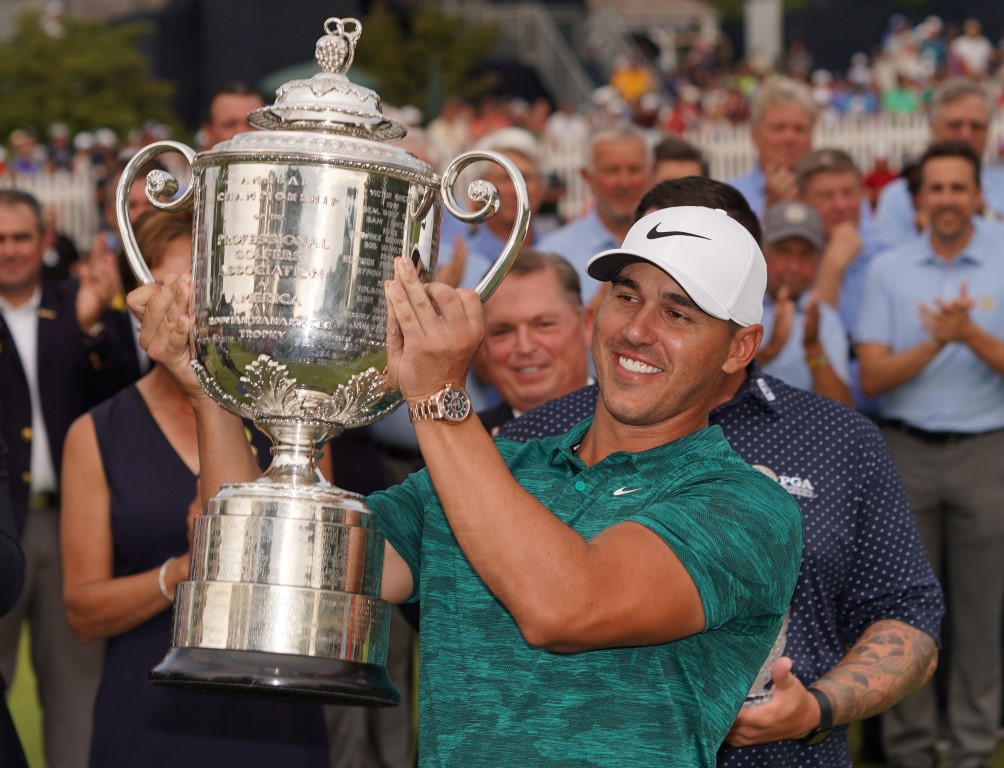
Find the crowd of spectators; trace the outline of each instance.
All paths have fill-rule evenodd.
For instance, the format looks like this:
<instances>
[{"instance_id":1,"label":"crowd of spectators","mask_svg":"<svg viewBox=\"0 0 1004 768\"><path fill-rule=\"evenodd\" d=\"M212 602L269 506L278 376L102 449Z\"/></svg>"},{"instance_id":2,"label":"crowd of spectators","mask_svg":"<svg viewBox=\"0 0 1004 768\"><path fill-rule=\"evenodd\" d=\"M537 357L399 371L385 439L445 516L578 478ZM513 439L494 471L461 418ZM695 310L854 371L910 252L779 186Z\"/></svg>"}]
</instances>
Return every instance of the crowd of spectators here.
<instances>
[{"instance_id":1,"label":"crowd of spectators","mask_svg":"<svg viewBox=\"0 0 1004 768\"><path fill-rule=\"evenodd\" d=\"M592 125L626 119L658 135L680 136L694 128L716 123L739 124L750 121L753 96L761 82L779 74L808 83L821 121L851 116L922 114L927 110L934 87L949 77L964 76L984 82L998 106L1004 101L1004 37L994 45L977 19L947 22L933 15L914 25L903 14L894 14L871 52L854 52L845 70L815 69L813 53L797 38L791 40L781 60L773 64L756 55L732 61L730 45L724 35L696 34L684 53L663 51L649 60L614 59L608 83L597 88L588 102L578 104L487 95L474 104L459 98L448 98L436 114L425 114L413 105L387 109L413 130L423 126L428 135L429 159L440 171L451 158L477 144L483 136L506 127L522 127L541 139L546 168L548 153L561 147L582 146ZM150 142L171 137L169 127L151 121L120 137L108 127L73 134L64 123L22 128L12 132L0 147L0 180L57 171L91 172L99 188L115 170L116 163ZM875 174L868 182L874 198L899 169L886 166L864 169ZM200 147L214 144L201 130L194 139Z\"/></svg>"},{"instance_id":2,"label":"crowd of spectators","mask_svg":"<svg viewBox=\"0 0 1004 768\"><path fill-rule=\"evenodd\" d=\"M823 119L857 115L895 114L908 115L923 112L936 85L948 77L964 76L987 81L999 103L1004 63L1004 38L995 45L985 35L979 20L971 18L961 24L930 16L914 26L903 14L894 14L877 44L868 52L855 52L843 70L814 67L814 56L798 37L791 40L781 61L775 65L756 55L728 64L723 39L709 41L698 36L686 57L670 61L666 70L660 56L653 71L642 62L623 59L616 61L608 88L598 95L640 123L678 134L706 121L736 123L748 121L752 95L762 80L776 73L809 83Z\"/></svg>"}]
</instances>

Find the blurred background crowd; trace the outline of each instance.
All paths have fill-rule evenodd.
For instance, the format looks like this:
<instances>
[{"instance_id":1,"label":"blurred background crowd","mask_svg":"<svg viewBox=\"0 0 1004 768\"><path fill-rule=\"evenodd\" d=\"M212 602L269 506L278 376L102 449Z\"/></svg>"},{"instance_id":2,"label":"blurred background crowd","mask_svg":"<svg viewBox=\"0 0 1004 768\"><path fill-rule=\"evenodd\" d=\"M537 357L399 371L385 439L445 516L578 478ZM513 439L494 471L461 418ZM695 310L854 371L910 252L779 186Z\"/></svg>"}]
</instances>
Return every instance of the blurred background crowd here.
<instances>
[{"instance_id":1,"label":"blurred background crowd","mask_svg":"<svg viewBox=\"0 0 1004 768\"><path fill-rule=\"evenodd\" d=\"M816 142L843 147L866 175L872 196L922 150L927 138L927 112L932 92L946 78L965 76L984 83L995 106L1004 98L1004 37L976 16L942 17L928 12L933 4L913 4L909 14L898 11L821 60L796 31L786 32L773 58L752 46L748 34L742 51L727 17L693 15L681 29L654 24L644 33L624 25L620 47L605 43L595 26L612 20L610 7L592 9L583 44L569 46L578 76L557 76L555 67L528 66L526 52L509 50L513 32L504 23L505 11L472 13L472 7L525 8L479 3L446 4L444 9L409 3L351 4L370 31L352 73L353 79L380 91L387 111L420 135L426 157L438 170L489 133L510 126L525 128L541 140L541 162L550 188L548 207L563 222L589 210L589 191L580 178L585 137L595 125L617 120L630 121L648 132L653 145L666 135L684 138L703 152L711 176L728 180L752 168L757 154L749 139L751 99L762 81L781 74L807 84L817 107ZM105 183L140 146L170 137L207 149L205 105L233 71L204 53L216 75L184 80L167 48L176 41L168 31L197 17L208 27L222 23L203 9L186 15L173 9L199 3L152 3L165 7L138 13L134 2L114 19L74 19L61 2L50 2L18 16L12 8L5 11L13 33L0 47L0 71L10 71L8 108L0 119L0 184L33 190L52 212L56 226L76 248L89 248L92 236L106 226L100 212ZM479 52L452 42L439 65L416 65L409 84L400 71L408 63L389 53L395 47L374 41L390 35L407 37L415 61L444 39L474 40ZM312 65L287 62L266 74L239 78L270 101L270 91L290 77L308 76ZM990 129L984 160L995 161L1004 148L996 123ZM65 69L86 61L88 83L74 82ZM557 33L569 32L558 11L570 4L549 5ZM50 59L49 67L26 65L26 55ZM60 108L69 94L77 94L72 109Z\"/></svg>"}]
</instances>

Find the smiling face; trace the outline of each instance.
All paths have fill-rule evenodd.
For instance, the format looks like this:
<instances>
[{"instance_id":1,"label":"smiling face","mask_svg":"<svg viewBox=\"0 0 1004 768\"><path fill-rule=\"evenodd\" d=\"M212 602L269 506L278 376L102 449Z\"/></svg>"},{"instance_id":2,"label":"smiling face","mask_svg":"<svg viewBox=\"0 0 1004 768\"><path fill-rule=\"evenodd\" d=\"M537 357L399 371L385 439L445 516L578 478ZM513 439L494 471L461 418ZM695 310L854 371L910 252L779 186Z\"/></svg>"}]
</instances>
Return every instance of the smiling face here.
<instances>
[{"instance_id":1,"label":"smiling face","mask_svg":"<svg viewBox=\"0 0 1004 768\"><path fill-rule=\"evenodd\" d=\"M813 127L812 115L798 104L791 102L767 105L760 121L752 127L751 138L757 149L761 166L766 169L778 166L792 168L810 150Z\"/></svg>"},{"instance_id":2,"label":"smiling face","mask_svg":"<svg viewBox=\"0 0 1004 768\"><path fill-rule=\"evenodd\" d=\"M708 410L725 374L733 373L746 365L749 350L747 340L758 333L759 325L733 331L728 322L711 317L698 307L676 281L660 269L645 261L626 265L611 281L611 290L598 311L593 336L593 357L601 395L596 419L611 417L622 425L641 427L676 422L691 424L695 429L706 424Z\"/></svg>"},{"instance_id":3,"label":"smiling face","mask_svg":"<svg viewBox=\"0 0 1004 768\"><path fill-rule=\"evenodd\" d=\"M507 404L517 411L525 411L584 386L588 376L588 354L592 325L591 315L580 307L574 307L562 290L555 269L547 267L527 274L510 274L484 305L486 336L478 353L491 384L497 388Z\"/></svg>"},{"instance_id":4,"label":"smiling face","mask_svg":"<svg viewBox=\"0 0 1004 768\"><path fill-rule=\"evenodd\" d=\"M41 228L34 212L28 204L17 203L9 205L0 203L0 296L15 306L30 299L41 278L43 261L44 247Z\"/></svg>"},{"instance_id":5,"label":"smiling face","mask_svg":"<svg viewBox=\"0 0 1004 768\"><path fill-rule=\"evenodd\" d=\"M922 176L919 198L920 208L928 215L932 237L949 247L964 242L973 230L972 218L982 207L983 201L973 165L962 157L936 157L927 160L922 167Z\"/></svg>"},{"instance_id":6,"label":"smiling face","mask_svg":"<svg viewBox=\"0 0 1004 768\"><path fill-rule=\"evenodd\" d=\"M989 133L990 117L986 99L977 94L968 94L943 105L931 123L931 133L934 140L961 140L969 144L980 157L985 153Z\"/></svg>"},{"instance_id":7,"label":"smiling face","mask_svg":"<svg viewBox=\"0 0 1004 768\"><path fill-rule=\"evenodd\" d=\"M767 267L767 291L772 299L776 299L779 290L783 285L789 289L789 298L797 300L814 284L822 253L810 242L803 237L793 236L781 240L775 243L765 243L763 251Z\"/></svg>"},{"instance_id":8,"label":"smiling face","mask_svg":"<svg viewBox=\"0 0 1004 768\"><path fill-rule=\"evenodd\" d=\"M634 221L636 209L648 187L651 174L648 150L643 140L635 137L621 137L598 142L594 146L591 167L582 172L594 198L597 212L601 220L612 231L627 230Z\"/></svg>"},{"instance_id":9,"label":"smiling face","mask_svg":"<svg viewBox=\"0 0 1004 768\"><path fill-rule=\"evenodd\" d=\"M834 226L844 222L849 222L858 225L864 190L860 177L853 171L822 171L814 174L806 180L803 195L804 201L816 210L822 221L824 232L829 236L832 232Z\"/></svg>"}]
</instances>

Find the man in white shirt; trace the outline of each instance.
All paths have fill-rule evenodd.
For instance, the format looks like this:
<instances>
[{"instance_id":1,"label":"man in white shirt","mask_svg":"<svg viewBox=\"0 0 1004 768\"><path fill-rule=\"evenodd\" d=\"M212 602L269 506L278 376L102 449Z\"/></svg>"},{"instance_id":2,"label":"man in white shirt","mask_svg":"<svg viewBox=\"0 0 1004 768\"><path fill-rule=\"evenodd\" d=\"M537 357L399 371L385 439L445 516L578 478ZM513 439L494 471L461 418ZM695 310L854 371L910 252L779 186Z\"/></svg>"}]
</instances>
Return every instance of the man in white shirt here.
<instances>
[{"instance_id":1,"label":"man in white shirt","mask_svg":"<svg viewBox=\"0 0 1004 768\"><path fill-rule=\"evenodd\" d=\"M0 622L0 671L9 683L13 678L22 623L31 623L32 660L43 704L46 760L50 768L84 768L87 764L93 707L103 655L103 645L81 645L69 628L62 599L62 572L59 555L59 477L63 440L72 420L128 382L128 370L113 328L105 328L109 306L118 288L116 265L110 253L92 257L81 269L81 282L50 283L42 278L43 218L37 199L21 191L2 190L0 194L0 402L3 413L2 435L9 448L10 492L15 521L26 557L27 571L26 587L15 607Z\"/></svg>"}]
</instances>

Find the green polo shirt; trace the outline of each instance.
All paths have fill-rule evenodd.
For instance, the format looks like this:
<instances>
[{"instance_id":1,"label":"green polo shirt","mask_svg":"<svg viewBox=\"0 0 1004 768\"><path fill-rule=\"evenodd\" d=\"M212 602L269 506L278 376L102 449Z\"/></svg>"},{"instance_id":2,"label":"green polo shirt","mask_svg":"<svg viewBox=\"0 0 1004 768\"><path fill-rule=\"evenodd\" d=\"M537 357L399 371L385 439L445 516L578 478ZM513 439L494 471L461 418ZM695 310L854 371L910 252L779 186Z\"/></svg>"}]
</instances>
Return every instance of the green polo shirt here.
<instances>
[{"instance_id":1,"label":"green polo shirt","mask_svg":"<svg viewBox=\"0 0 1004 768\"><path fill-rule=\"evenodd\" d=\"M802 521L797 505L779 485L748 466L727 444L719 427L711 427L642 453L619 452L588 468L573 452L592 422L589 418L562 436L521 443L499 440L497 446L517 481L554 514L588 540L616 523L631 520L646 526L666 542L690 572L703 601L707 628L698 635L661 645L558 654L527 645L511 615L482 582L457 544L426 471L413 474L404 484L368 497L383 533L410 567L421 603L419 715L419 758L421 767L482 768L553 766L714 766L716 754L778 632L797 577L802 545Z\"/></svg>"}]
</instances>

